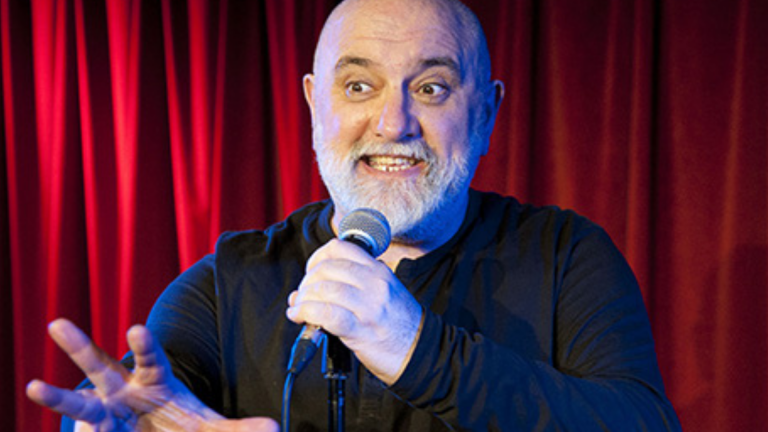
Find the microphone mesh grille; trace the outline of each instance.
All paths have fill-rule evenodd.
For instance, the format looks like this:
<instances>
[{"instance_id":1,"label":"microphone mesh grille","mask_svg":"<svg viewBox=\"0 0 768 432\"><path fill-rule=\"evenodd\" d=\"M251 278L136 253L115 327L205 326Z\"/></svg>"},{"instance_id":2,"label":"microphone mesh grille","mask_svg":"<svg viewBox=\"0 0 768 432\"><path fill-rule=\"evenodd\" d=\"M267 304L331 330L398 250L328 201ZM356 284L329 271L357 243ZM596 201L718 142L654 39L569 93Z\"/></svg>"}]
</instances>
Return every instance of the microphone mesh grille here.
<instances>
[{"instance_id":1,"label":"microphone mesh grille","mask_svg":"<svg viewBox=\"0 0 768 432\"><path fill-rule=\"evenodd\" d=\"M373 239L374 243L372 256L376 257L382 254L388 247L391 240L391 232L390 227L384 215L377 210L366 208L361 208L353 211L343 218L339 226L340 238L345 239L351 233L357 231L362 231Z\"/></svg>"}]
</instances>

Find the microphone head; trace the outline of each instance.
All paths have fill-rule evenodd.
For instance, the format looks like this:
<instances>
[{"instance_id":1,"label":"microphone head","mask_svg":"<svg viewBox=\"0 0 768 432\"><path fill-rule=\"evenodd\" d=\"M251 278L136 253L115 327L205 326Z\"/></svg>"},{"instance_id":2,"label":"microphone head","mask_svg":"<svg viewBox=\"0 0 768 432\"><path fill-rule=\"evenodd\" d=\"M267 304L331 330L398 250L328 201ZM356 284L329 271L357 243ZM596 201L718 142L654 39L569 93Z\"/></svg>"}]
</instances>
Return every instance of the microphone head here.
<instances>
[{"instance_id":1,"label":"microphone head","mask_svg":"<svg viewBox=\"0 0 768 432\"><path fill-rule=\"evenodd\" d=\"M391 239L391 230L388 222L383 214L376 210L368 208L360 208L351 212L342 219L339 226L339 238L346 241L351 241L357 244L367 251L374 258L382 254L389 246Z\"/></svg>"}]
</instances>

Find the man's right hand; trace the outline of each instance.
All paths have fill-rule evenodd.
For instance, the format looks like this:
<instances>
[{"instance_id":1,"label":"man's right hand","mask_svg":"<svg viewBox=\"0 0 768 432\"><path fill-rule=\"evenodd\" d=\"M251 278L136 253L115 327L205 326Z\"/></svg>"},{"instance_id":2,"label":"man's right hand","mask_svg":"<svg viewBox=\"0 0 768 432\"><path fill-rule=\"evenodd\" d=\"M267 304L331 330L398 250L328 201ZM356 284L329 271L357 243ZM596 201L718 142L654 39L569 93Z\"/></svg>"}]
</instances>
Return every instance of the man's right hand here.
<instances>
[{"instance_id":1,"label":"man's right hand","mask_svg":"<svg viewBox=\"0 0 768 432\"><path fill-rule=\"evenodd\" d=\"M169 361L146 327L137 325L130 329L127 336L128 344L134 355L135 369L130 371L95 345L80 329L66 319L58 319L49 324L49 333L54 340L83 371L96 388L75 391L57 388L41 381L34 380L28 384L27 395L36 402L77 420L75 431L111 431L116 432L139 431L183 431L210 432L279 431L278 423L269 418L253 418L237 420L228 420L206 406L182 383L173 375Z\"/></svg>"}]
</instances>

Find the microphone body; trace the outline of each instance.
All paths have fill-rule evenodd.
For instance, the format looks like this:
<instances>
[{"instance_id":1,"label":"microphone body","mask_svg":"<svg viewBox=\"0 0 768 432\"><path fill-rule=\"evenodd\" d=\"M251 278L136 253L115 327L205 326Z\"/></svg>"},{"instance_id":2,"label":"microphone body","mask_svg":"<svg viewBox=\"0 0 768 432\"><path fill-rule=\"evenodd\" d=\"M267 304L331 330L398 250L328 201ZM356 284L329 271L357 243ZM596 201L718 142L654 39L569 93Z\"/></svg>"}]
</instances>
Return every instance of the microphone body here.
<instances>
[{"instance_id":1,"label":"microphone body","mask_svg":"<svg viewBox=\"0 0 768 432\"><path fill-rule=\"evenodd\" d=\"M341 222L339 226L339 239L352 243L364 250L371 256L375 258L381 255L389 246L391 239L391 232L389 224L384 215L374 209L360 208L349 213ZM288 373L299 374L311 360L321 343L325 334L320 327L308 323L302 329L292 348L291 356L288 366ZM332 352L344 351L345 348L336 337L332 335L328 337L333 339L328 361L336 364L331 364L329 369L347 369L349 360L341 356L334 355Z\"/></svg>"}]
</instances>

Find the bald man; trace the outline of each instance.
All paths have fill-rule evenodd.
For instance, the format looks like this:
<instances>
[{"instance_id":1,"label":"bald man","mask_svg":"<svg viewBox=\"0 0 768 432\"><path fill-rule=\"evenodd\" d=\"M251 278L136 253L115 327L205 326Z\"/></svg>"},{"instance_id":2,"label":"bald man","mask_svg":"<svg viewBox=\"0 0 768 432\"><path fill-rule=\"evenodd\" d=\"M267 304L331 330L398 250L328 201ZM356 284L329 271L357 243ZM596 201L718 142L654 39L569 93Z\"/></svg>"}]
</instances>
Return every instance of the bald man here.
<instances>
[{"instance_id":1,"label":"bald man","mask_svg":"<svg viewBox=\"0 0 768 432\"><path fill-rule=\"evenodd\" d=\"M136 326L127 334L131 352L123 365L104 355L71 323L61 320L51 323L51 336L87 374L95 389L67 391L36 381L27 388L31 398L77 420L79 430L277 430L286 360L302 324L313 324L338 337L355 355L348 383L347 424L349 430L679 430L679 423L664 393L643 301L629 267L601 228L570 212L524 205L511 198L471 190L469 186L480 159L486 152L503 91L502 83L492 80L485 38L476 17L461 3L452 0L348 0L335 9L324 26L316 51L313 72L302 80L312 117L314 150L331 200L308 205L268 230L223 234L214 255L204 258L169 286L155 305L146 327ZM392 224L392 244L377 261L353 244L334 239L341 219L358 207L378 209ZM291 415L299 430L323 430L326 424L326 383L315 360L297 381Z\"/></svg>"}]
</instances>

